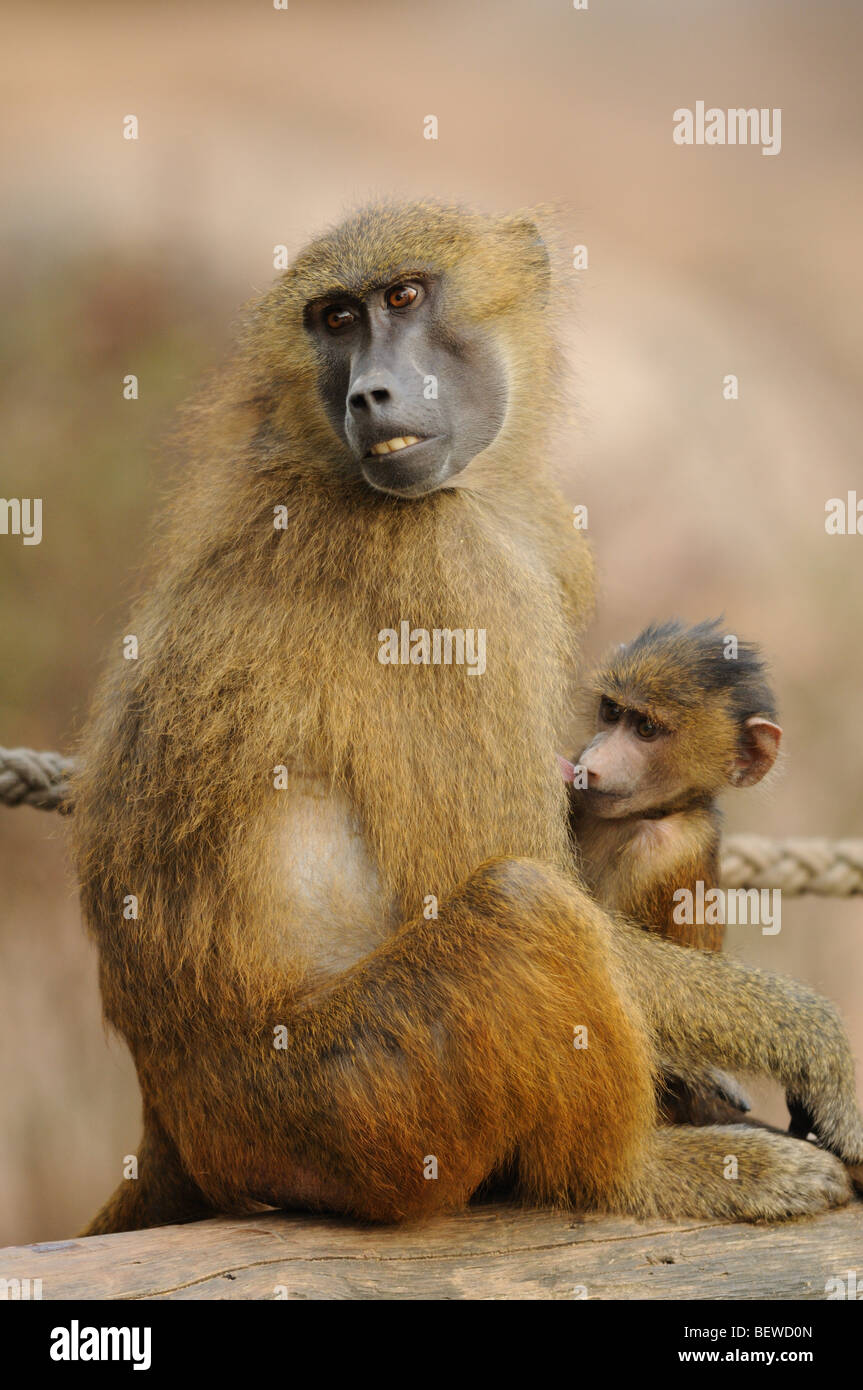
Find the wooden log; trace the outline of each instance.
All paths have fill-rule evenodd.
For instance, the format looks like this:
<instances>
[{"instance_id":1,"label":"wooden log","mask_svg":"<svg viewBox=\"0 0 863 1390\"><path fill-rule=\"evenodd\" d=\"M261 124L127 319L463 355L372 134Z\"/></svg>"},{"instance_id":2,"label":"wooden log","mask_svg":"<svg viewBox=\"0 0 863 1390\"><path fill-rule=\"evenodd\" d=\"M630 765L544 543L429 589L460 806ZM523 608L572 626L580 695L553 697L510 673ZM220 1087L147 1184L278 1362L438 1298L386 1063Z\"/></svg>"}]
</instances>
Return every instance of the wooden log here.
<instances>
[{"instance_id":1,"label":"wooden log","mask_svg":"<svg viewBox=\"0 0 863 1390\"><path fill-rule=\"evenodd\" d=\"M691 1221L676 1223L525 1210L503 1205L481 1206L419 1226L377 1229L335 1217L277 1212L239 1218L224 1217L187 1225L10 1248L0 1251L0 1279L42 1279L42 1299L183 1300L269 1300L273 1299L392 1300L722 1299L824 1299L827 1281L860 1266L863 1255L863 1205L858 1203L824 1216L776 1224L749 1225Z\"/></svg>"}]
</instances>

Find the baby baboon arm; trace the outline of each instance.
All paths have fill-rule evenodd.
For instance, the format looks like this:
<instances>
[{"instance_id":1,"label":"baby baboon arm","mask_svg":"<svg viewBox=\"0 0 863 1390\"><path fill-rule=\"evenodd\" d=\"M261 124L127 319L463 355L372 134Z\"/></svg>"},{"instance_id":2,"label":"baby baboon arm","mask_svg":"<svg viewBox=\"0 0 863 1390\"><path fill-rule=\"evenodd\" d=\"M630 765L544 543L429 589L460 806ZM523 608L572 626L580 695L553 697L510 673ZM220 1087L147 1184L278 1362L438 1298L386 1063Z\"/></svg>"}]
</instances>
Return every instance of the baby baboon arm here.
<instances>
[{"instance_id":1,"label":"baby baboon arm","mask_svg":"<svg viewBox=\"0 0 863 1390\"><path fill-rule=\"evenodd\" d=\"M655 1035L659 1051L679 1075L696 1081L707 1063L736 1072L765 1074L781 1082L797 1115L805 1108L811 1128L823 1145L851 1165L863 1162L863 1125L855 1097L853 1056L836 1009L826 1000L797 981L766 973L720 955L681 949L624 922L615 922L612 941L629 965L630 985Z\"/></svg>"}]
</instances>

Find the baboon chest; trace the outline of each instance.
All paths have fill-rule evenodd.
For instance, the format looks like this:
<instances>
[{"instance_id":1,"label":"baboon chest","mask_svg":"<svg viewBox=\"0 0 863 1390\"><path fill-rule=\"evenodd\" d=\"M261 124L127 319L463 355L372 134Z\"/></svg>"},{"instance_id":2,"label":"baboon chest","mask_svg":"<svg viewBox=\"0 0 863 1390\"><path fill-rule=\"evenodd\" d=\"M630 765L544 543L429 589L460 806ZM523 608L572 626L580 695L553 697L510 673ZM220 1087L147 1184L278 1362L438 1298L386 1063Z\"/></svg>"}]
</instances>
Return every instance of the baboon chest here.
<instances>
[{"instance_id":1,"label":"baboon chest","mask_svg":"<svg viewBox=\"0 0 863 1390\"><path fill-rule=\"evenodd\" d=\"M274 834L275 869L278 879L277 894L283 909L279 928L280 948L298 962L302 962L314 977L332 976L356 963L388 937L399 923L396 904L385 894L377 868L355 812L347 796L310 777L288 793L289 799Z\"/></svg>"}]
</instances>

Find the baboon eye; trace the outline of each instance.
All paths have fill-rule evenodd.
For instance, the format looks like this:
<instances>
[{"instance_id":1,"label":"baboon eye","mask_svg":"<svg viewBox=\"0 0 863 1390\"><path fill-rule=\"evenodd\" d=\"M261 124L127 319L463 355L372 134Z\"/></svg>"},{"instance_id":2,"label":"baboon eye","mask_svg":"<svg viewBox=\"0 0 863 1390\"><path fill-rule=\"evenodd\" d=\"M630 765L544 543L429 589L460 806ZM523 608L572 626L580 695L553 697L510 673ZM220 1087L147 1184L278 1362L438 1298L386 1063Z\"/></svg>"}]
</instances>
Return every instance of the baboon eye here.
<instances>
[{"instance_id":1,"label":"baboon eye","mask_svg":"<svg viewBox=\"0 0 863 1390\"><path fill-rule=\"evenodd\" d=\"M600 716L603 721L609 723L615 723L619 721L622 711L620 706L613 701L605 698L601 701L600 710Z\"/></svg>"},{"instance_id":2,"label":"baboon eye","mask_svg":"<svg viewBox=\"0 0 863 1390\"><path fill-rule=\"evenodd\" d=\"M660 732L660 726L656 724L646 717L639 720L636 726L636 731L639 737L644 740L653 740Z\"/></svg>"},{"instance_id":3,"label":"baboon eye","mask_svg":"<svg viewBox=\"0 0 863 1390\"><path fill-rule=\"evenodd\" d=\"M385 300L388 307L395 309L404 309L418 302L423 293L420 286L410 283L403 283L391 287L386 293Z\"/></svg>"},{"instance_id":4,"label":"baboon eye","mask_svg":"<svg viewBox=\"0 0 863 1390\"><path fill-rule=\"evenodd\" d=\"M345 306L333 306L327 310L325 317L326 327L332 332L337 332L344 329L355 322L356 318L354 311Z\"/></svg>"}]
</instances>

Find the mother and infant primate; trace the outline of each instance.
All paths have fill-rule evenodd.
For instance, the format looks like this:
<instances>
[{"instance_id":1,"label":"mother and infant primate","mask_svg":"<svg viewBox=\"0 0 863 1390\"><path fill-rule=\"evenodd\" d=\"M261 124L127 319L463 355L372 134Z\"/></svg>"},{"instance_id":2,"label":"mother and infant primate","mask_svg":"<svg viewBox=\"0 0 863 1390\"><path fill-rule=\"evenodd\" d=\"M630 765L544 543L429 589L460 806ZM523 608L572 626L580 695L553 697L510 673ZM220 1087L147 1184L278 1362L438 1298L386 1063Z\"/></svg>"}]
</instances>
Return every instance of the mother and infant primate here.
<instances>
[{"instance_id":1,"label":"mother and infant primate","mask_svg":"<svg viewBox=\"0 0 863 1390\"><path fill-rule=\"evenodd\" d=\"M566 504L547 476L548 436L559 398L558 300L545 246L530 217L488 217L419 202L364 210L310 245L250 312L233 362L185 418L186 471L163 529L151 590L133 616L139 659L115 663L102 682L82 748L74 821L84 910L98 944L105 1015L130 1044L143 1091L144 1127L137 1180L124 1181L88 1229L95 1234L271 1205L327 1209L390 1222L458 1206L503 1175L522 1200L644 1215L780 1218L846 1202L863 1145L849 1044L833 1007L804 986L674 942L605 910L580 879L572 857L567 790L557 762L573 663L594 599L593 563ZM784 1085L798 1125L820 1144L753 1127L659 1124L657 1077L667 1071L697 1089L715 1068L768 1074ZM487 669L424 660L414 634L485 632ZM410 623L413 661L383 663L377 635Z\"/></svg>"}]
</instances>

